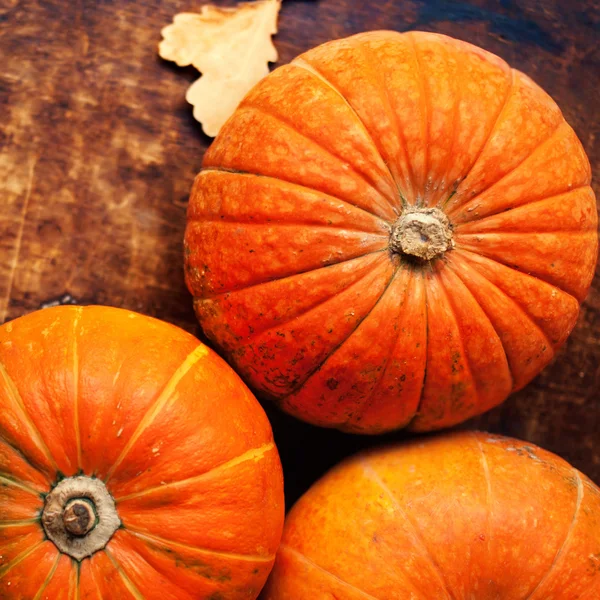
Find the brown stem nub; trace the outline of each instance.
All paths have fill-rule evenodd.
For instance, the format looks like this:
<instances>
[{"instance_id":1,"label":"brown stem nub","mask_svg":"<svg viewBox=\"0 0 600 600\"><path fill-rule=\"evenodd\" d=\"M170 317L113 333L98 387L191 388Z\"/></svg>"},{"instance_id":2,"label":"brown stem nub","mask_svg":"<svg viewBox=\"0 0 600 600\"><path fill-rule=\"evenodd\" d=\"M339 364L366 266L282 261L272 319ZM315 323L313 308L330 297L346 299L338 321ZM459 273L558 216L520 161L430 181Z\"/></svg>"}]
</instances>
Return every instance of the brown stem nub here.
<instances>
[{"instance_id":1,"label":"brown stem nub","mask_svg":"<svg viewBox=\"0 0 600 600\"><path fill-rule=\"evenodd\" d=\"M437 208L421 208L413 207L404 211L393 227L390 239L390 248L395 252L419 258L427 261L440 256L454 246L452 235L452 229L448 218L443 211Z\"/></svg>"},{"instance_id":2,"label":"brown stem nub","mask_svg":"<svg viewBox=\"0 0 600 600\"><path fill-rule=\"evenodd\" d=\"M89 500L79 499L75 499L68 502L63 511L62 517L65 529L71 535L80 537L86 535L92 530L96 523L96 514L93 505Z\"/></svg>"},{"instance_id":3,"label":"brown stem nub","mask_svg":"<svg viewBox=\"0 0 600 600\"><path fill-rule=\"evenodd\" d=\"M92 555L105 547L121 524L116 509L114 500L103 482L98 479L84 476L77 476L61 480L47 496L42 514L42 523L47 536L61 552L79 560Z\"/></svg>"}]
</instances>

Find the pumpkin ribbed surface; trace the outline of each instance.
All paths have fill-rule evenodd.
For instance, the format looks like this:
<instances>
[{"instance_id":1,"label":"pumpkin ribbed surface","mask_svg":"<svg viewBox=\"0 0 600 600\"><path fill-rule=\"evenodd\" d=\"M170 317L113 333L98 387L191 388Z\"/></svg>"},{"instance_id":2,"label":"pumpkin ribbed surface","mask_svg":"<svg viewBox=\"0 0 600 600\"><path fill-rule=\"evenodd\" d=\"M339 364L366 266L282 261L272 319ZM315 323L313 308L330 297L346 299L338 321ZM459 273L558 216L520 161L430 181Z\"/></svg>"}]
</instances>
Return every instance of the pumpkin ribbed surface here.
<instances>
[{"instance_id":1,"label":"pumpkin ribbed surface","mask_svg":"<svg viewBox=\"0 0 600 600\"><path fill-rule=\"evenodd\" d=\"M196 598L251 600L257 596L273 564L282 529L284 508L281 466L266 414L237 375L211 350L177 327L124 310L95 307L60 307L31 314L0 327L0 597L8 599L185 600Z\"/></svg>"},{"instance_id":2,"label":"pumpkin ribbed surface","mask_svg":"<svg viewBox=\"0 0 600 600\"><path fill-rule=\"evenodd\" d=\"M350 431L372 433L408 426L419 431L446 427L489 409L531 380L551 360L572 329L592 278L597 255L597 216L589 164L581 144L552 99L530 79L487 51L439 34L373 32L322 45L273 72L249 93L207 152L191 195L185 241L187 285L195 298L195 310L205 332L249 384L301 419ZM415 247L436 237L439 242L432 253ZM408 218L410 238L400 239Z\"/></svg>"},{"instance_id":3,"label":"pumpkin ribbed surface","mask_svg":"<svg viewBox=\"0 0 600 600\"><path fill-rule=\"evenodd\" d=\"M276 563L261 600L596 600L600 595L600 490L587 478L559 457L525 442L481 433L463 432L364 453L338 465L303 496L288 515Z\"/></svg>"}]
</instances>

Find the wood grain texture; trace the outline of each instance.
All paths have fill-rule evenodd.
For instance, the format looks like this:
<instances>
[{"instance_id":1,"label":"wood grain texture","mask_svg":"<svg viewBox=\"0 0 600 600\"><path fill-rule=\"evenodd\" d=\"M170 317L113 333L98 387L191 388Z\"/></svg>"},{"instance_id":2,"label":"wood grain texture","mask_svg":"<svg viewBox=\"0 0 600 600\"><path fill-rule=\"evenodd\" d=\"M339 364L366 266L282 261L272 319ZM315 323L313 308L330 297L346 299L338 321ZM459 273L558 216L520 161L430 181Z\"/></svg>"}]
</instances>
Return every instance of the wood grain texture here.
<instances>
[{"instance_id":1,"label":"wood grain texture","mask_svg":"<svg viewBox=\"0 0 600 600\"><path fill-rule=\"evenodd\" d=\"M182 278L182 243L188 194L210 139L202 135L183 96L197 74L192 70L176 68L158 58L156 51L161 29L177 12L199 10L200 0L101 0L0 0L0 55L4 57L0 78L0 323L61 299L120 306L165 319L198 334L190 299ZM397 0L362 2L351 0L285 0L281 11L279 34L274 38L282 64L319 43L370 29L421 30L444 33L484 47L533 78L553 96L584 145L596 175L600 168L600 104L596 101L600 88L600 2L593 0L571 3L556 0ZM536 380L497 409L467 425L526 439L557 453L600 483L600 448L595 440L600 426L600 280L597 276L574 332L557 358ZM382 439L361 438L314 428L285 416L267 405L286 471L287 501L291 504L313 480L343 456ZM598 196L600 189L597 179L592 184Z\"/></svg>"}]
</instances>

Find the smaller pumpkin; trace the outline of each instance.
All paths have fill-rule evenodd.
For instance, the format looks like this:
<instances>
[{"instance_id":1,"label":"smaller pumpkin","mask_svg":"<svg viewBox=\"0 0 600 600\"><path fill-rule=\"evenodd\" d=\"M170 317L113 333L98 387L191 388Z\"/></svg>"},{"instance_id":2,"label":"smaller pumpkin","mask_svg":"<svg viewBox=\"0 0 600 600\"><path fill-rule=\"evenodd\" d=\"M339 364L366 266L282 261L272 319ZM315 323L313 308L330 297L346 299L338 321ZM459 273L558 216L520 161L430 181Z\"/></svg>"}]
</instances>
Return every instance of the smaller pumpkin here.
<instances>
[{"instance_id":1,"label":"smaller pumpkin","mask_svg":"<svg viewBox=\"0 0 600 600\"><path fill-rule=\"evenodd\" d=\"M600 491L589 479L555 455L527 443L483 433L462 432L357 455L332 470L300 499L288 516L275 566L261 598L268 600L597 600L600 596Z\"/></svg>"},{"instance_id":2,"label":"smaller pumpkin","mask_svg":"<svg viewBox=\"0 0 600 600\"><path fill-rule=\"evenodd\" d=\"M283 524L284 504L281 466L268 419L252 394L225 362L191 335L171 325L124 310L98 307L60 307L36 312L0 327L0 598L7 600L100 600L183 600L202 599L255 600L271 569Z\"/></svg>"}]
</instances>

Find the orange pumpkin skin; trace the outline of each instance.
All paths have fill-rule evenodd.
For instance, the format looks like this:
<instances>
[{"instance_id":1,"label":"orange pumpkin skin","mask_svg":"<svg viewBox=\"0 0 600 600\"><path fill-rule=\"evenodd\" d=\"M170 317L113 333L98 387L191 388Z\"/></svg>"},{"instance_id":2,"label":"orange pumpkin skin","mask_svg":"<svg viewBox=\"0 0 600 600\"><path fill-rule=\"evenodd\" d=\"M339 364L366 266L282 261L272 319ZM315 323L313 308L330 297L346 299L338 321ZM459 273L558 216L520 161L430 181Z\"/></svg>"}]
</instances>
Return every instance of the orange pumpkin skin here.
<instances>
[{"instance_id":1,"label":"orange pumpkin skin","mask_svg":"<svg viewBox=\"0 0 600 600\"><path fill-rule=\"evenodd\" d=\"M528 443L483 433L463 432L364 453L340 464L318 482L298 501L288 516L276 562L261 599L266 600L544 600L592 600L600 598L600 491L591 481L560 458Z\"/></svg>"},{"instance_id":2,"label":"orange pumpkin skin","mask_svg":"<svg viewBox=\"0 0 600 600\"><path fill-rule=\"evenodd\" d=\"M597 214L588 161L581 144L552 99L530 79L487 51L439 34L372 32L325 44L273 72L249 93L207 152L191 194L185 240L186 277L203 330L250 385L294 415L311 423L361 433L376 433L402 427L429 431L449 426L492 408L532 379L551 359L572 330L593 276L597 255ZM446 233L453 239L435 255L412 256L398 241L401 221L416 209L421 214L429 206L448 218Z\"/></svg>"},{"instance_id":3,"label":"orange pumpkin skin","mask_svg":"<svg viewBox=\"0 0 600 600\"><path fill-rule=\"evenodd\" d=\"M213 352L180 328L129 311L98 307L60 307L31 314L0 327L0 597L9 600L100 600L127 600L255 599L271 570L283 525L284 504L281 468L270 425L260 405L234 372ZM60 550L45 534L49 493L77 474L103 482L115 501L120 525L105 547L78 562Z\"/></svg>"}]
</instances>

